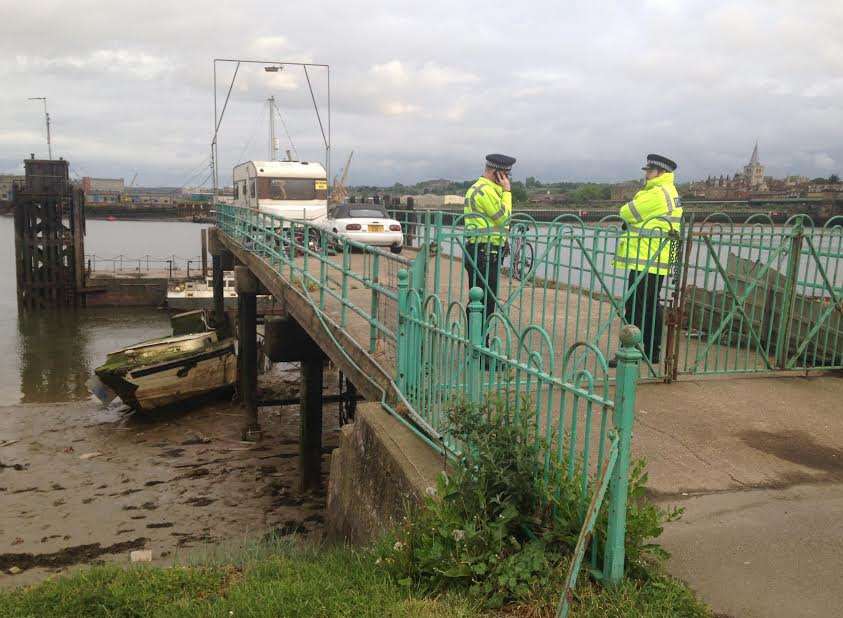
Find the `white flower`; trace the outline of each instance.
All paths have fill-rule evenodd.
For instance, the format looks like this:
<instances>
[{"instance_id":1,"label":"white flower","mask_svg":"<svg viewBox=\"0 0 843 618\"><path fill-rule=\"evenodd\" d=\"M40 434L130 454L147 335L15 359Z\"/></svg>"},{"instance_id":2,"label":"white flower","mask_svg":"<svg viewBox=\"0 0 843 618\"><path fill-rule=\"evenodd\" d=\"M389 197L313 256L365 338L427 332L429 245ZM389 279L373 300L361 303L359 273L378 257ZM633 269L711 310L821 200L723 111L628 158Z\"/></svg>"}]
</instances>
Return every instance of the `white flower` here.
<instances>
[{"instance_id":1,"label":"white flower","mask_svg":"<svg viewBox=\"0 0 843 618\"><path fill-rule=\"evenodd\" d=\"M393 547L394 551L401 551L404 546L400 541L396 541L396 542Z\"/></svg>"},{"instance_id":2,"label":"white flower","mask_svg":"<svg viewBox=\"0 0 843 618\"><path fill-rule=\"evenodd\" d=\"M463 540L465 537L465 533L463 530L459 529L455 529L452 533L454 540L458 542Z\"/></svg>"},{"instance_id":3,"label":"white flower","mask_svg":"<svg viewBox=\"0 0 843 618\"><path fill-rule=\"evenodd\" d=\"M435 487L429 486L425 490L427 495L431 497L435 497L437 495L437 491Z\"/></svg>"}]
</instances>

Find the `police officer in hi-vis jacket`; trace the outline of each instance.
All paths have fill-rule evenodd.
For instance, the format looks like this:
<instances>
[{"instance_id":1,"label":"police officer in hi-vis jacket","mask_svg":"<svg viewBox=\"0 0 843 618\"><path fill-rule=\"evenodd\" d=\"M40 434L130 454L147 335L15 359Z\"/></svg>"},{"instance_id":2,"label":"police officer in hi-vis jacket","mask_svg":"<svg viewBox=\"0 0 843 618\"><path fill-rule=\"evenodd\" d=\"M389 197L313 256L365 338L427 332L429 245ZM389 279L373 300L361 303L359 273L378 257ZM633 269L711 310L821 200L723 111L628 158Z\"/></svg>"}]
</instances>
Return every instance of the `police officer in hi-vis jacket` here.
<instances>
[{"instance_id":1,"label":"police officer in hi-vis jacket","mask_svg":"<svg viewBox=\"0 0 843 618\"><path fill-rule=\"evenodd\" d=\"M466 192L464 204L464 222L466 234L466 254L464 264L468 274L469 289L476 286L483 289L485 301L485 321L494 312L498 290L498 279L500 263L508 236L509 223L512 212L512 202L510 172L517 159L503 154L490 154L486 156L484 173Z\"/></svg>"},{"instance_id":2,"label":"police officer in hi-vis jacket","mask_svg":"<svg viewBox=\"0 0 843 618\"><path fill-rule=\"evenodd\" d=\"M671 254L672 236L680 231L682 212L681 202L674 181L675 162L659 154L648 154L646 164L642 169L645 173L645 185L631 200L622 206L619 213L624 222L625 231L619 241L614 263L615 268L628 270L627 292L632 291L625 304L625 318L628 323L636 325L642 332L642 344L645 353L653 364L660 362L663 313L659 298L665 276L670 272L674 258ZM615 358L609 362L609 366L616 366L617 362ZM641 280L635 287L635 282L640 276Z\"/></svg>"}]
</instances>

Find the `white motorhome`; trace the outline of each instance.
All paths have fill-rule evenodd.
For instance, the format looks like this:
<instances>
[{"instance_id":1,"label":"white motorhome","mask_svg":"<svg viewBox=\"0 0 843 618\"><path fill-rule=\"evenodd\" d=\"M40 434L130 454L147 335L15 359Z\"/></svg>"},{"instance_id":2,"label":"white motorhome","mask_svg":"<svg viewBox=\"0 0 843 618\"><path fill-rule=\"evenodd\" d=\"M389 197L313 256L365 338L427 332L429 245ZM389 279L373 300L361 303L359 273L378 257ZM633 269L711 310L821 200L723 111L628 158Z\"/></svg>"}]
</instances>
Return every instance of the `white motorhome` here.
<instances>
[{"instance_id":1,"label":"white motorhome","mask_svg":"<svg viewBox=\"0 0 843 618\"><path fill-rule=\"evenodd\" d=\"M304 161L249 161L236 166L233 171L234 205L256 209L290 219L315 222L325 219L327 215L327 177L325 169L321 163Z\"/></svg>"}]
</instances>

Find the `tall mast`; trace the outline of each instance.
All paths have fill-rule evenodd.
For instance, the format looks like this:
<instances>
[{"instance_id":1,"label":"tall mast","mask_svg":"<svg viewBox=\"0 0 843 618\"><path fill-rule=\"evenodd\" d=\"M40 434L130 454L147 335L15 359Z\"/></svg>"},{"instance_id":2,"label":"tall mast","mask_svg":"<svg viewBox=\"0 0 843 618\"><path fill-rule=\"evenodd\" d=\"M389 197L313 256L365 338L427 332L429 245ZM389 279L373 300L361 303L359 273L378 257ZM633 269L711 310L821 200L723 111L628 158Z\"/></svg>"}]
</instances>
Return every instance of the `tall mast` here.
<instances>
[{"instance_id":1,"label":"tall mast","mask_svg":"<svg viewBox=\"0 0 843 618\"><path fill-rule=\"evenodd\" d=\"M48 152L49 159L52 160L51 139L50 117L47 108L47 97L29 97L29 100L39 100L43 102L44 111L46 124L47 138Z\"/></svg>"},{"instance_id":2,"label":"tall mast","mask_svg":"<svg viewBox=\"0 0 843 618\"><path fill-rule=\"evenodd\" d=\"M279 160L278 159L279 142L275 134L275 102L274 95L268 98L269 122L269 159L273 161Z\"/></svg>"}]
</instances>

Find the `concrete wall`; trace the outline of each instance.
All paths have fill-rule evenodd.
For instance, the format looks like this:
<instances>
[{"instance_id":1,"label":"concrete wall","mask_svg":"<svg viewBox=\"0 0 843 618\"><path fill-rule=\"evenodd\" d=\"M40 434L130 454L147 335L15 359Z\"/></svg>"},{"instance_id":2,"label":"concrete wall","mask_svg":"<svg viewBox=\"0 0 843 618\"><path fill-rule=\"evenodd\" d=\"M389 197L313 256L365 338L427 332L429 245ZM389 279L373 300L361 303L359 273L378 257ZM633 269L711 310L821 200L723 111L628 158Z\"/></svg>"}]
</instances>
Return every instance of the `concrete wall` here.
<instances>
[{"instance_id":1,"label":"concrete wall","mask_svg":"<svg viewBox=\"0 0 843 618\"><path fill-rule=\"evenodd\" d=\"M163 305L166 299L167 285L167 278L128 278L92 277L87 280L87 288L91 290L86 296L86 306L150 306L157 307Z\"/></svg>"},{"instance_id":2,"label":"concrete wall","mask_svg":"<svg viewBox=\"0 0 843 618\"><path fill-rule=\"evenodd\" d=\"M401 422L393 417L378 404L366 403L358 407L355 423L343 426L339 448L332 453L327 498L327 529L329 537L344 539L354 543L364 543L375 540L400 522L410 507L420 504L427 487L435 487L437 475L445 468L444 457L436 453Z\"/></svg>"}]
</instances>

